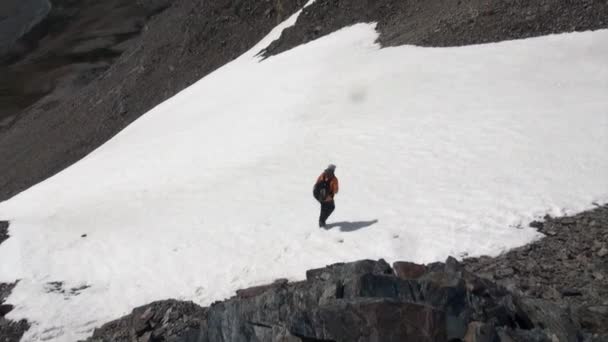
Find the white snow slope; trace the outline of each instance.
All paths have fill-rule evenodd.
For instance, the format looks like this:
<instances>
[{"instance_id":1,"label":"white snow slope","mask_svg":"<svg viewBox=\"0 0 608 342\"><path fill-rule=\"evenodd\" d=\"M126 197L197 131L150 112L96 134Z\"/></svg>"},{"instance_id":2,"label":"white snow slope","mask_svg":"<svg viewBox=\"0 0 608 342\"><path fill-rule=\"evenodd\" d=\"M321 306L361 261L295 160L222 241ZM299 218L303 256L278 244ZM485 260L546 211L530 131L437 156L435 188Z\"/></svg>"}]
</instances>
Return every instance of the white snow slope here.
<instances>
[{"instance_id":1,"label":"white snow slope","mask_svg":"<svg viewBox=\"0 0 608 342\"><path fill-rule=\"evenodd\" d=\"M294 16L248 53L155 108L89 156L54 177L0 204L0 218L11 220L10 238L0 246L0 282L21 280L7 301L17 306L7 317L34 322L23 341L72 341L90 335L93 328L129 312L135 306L170 297L206 304L231 296L236 289L267 282L280 277L303 278L305 269L364 258L426 262L443 260L448 256L497 254L540 237L527 223L539 215L576 212L608 198L608 31L577 33L459 48L424 48L409 46L379 49L373 24L358 24L261 62L255 55L295 20ZM317 228L318 205L310 194L315 179L329 162L335 163L341 184L336 211L329 222L346 222L327 231ZM54 281L64 282L65 293L50 290ZM83 285L91 286L74 295L69 290Z\"/></svg>"}]
</instances>

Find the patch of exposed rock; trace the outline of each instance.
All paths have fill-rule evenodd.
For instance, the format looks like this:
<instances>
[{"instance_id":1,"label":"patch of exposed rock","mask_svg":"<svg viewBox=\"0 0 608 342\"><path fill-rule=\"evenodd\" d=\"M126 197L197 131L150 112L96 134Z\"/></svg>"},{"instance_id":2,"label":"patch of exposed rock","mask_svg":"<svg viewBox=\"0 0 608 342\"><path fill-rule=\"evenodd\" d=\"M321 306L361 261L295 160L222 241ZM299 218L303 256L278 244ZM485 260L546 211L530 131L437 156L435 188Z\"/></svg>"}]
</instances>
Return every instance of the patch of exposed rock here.
<instances>
[{"instance_id":1,"label":"patch of exposed rock","mask_svg":"<svg viewBox=\"0 0 608 342\"><path fill-rule=\"evenodd\" d=\"M563 307L568 307L586 331L602 335L608 342L608 205L604 205L573 216L554 218L547 216L543 222L533 222L529 225L538 229L547 236L541 240L510 251L496 258L484 257L464 260L466 269L493 281L523 296L549 300Z\"/></svg>"},{"instance_id":2,"label":"patch of exposed rock","mask_svg":"<svg viewBox=\"0 0 608 342\"><path fill-rule=\"evenodd\" d=\"M13 306L9 304L5 304L5 300L10 294L16 283L8 284L0 283L0 342L18 342L29 327L27 320L22 320L17 322L6 319L5 315L12 311Z\"/></svg>"},{"instance_id":3,"label":"patch of exposed rock","mask_svg":"<svg viewBox=\"0 0 608 342\"><path fill-rule=\"evenodd\" d=\"M18 342L26 331L29 329L29 324L25 319L17 322L6 319L4 316L13 310L13 306L4 302L6 301L16 283L0 283L0 342ZM0 221L0 244L6 240L9 237L8 232L9 223L6 221Z\"/></svg>"},{"instance_id":4,"label":"patch of exposed rock","mask_svg":"<svg viewBox=\"0 0 608 342\"><path fill-rule=\"evenodd\" d=\"M272 43L264 53L266 57L280 53L350 25L361 22L375 22L380 35L379 42L382 46L394 46L408 44L437 47L466 45L532 37L556 33L599 29L608 27L608 3L602 0L567 1L559 0L456 0L452 1L434 0L419 1L415 0L352 0L346 1L318 0L305 9L294 26L285 30L279 39Z\"/></svg>"},{"instance_id":5,"label":"patch of exposed rock","mask_svg":"<svg viewBox=\"0 0 608 342\"><path fill-rule=\"evenodd\" d=\"M40 100L37 107L48 110L54 107L65 98L72 96L98 76L105 72L120 55L127 50L152 16L163 10L171 3L167 0L148 0L144 1L116 0L97 1L93 0L26 0L3 0L0 6L6 18L0 17L0 100L0 132L9 128L19 117L22 111Z\"/></svg>"},{"instance_id":6,"label":"patch of exposed rock","mask_svg":"<svg viewBox=\"0 0 608 342\"><path fill-rule=\"evenodd\" d=\"M172 301L157 302L135 309L133 313L99 328L88 341L92 342L113 341L196 341L204 342L239 341L376 341L380 342L401 341L579 341L582 337L578 323L571 319L567 311L545 299L523 297L512 293L490 281L473 275L454 259L450 258L446 263L437 263L424 266L403 262L394 264L394 269L385 262L367 260L344 264L337 264L307 272L305 281L292 283L282 279L273 284L241 290L232 298L203 309L191 303Z\"/></svg>"},{"instance_id":7,"label":"patch of exposed rock","mask_svg":"<svg viewBox=\"0 0 608 342\"><path fill-rule=\"evenodd\" d=\"M0 221L0 244L6 240L9 237L8 232L9 222L7 221Z\"/></svg>"}]
</instances>

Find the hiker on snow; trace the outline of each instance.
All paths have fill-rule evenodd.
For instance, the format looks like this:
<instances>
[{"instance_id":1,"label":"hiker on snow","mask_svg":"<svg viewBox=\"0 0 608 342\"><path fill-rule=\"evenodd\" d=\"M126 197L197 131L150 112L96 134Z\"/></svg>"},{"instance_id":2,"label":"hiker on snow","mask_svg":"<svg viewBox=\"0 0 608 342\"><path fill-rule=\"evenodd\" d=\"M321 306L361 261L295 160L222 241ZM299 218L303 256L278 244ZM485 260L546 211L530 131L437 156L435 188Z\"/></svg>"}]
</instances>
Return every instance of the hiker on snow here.
<instances>
[{"instance_id":1,"label":"hiker on snow","mask_svg":"<svg viewBox=\"0 0 608 342\"><path fill-rule=\"evenodd\" d=\"M313 190L313 195L321 203L321 209L319 219L319 227L325 227L327 219L335 209L334 195L338 193L339 187L338 180L334 173L335 173L336 165L330 164L324 172L318 177Z\"/></svg>"}]
</instances>

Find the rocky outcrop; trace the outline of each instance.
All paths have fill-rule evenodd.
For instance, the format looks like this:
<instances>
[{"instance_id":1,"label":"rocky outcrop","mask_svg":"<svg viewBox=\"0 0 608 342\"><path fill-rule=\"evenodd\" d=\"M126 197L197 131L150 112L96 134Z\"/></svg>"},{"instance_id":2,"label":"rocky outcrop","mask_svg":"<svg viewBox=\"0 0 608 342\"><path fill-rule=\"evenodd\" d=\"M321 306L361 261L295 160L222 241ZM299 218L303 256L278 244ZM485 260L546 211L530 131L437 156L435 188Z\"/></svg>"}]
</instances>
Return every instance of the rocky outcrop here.
<instances>
[{"instance_id":1,"label":"rocky outcrop","mask_svg":"<svg viewBox=\"0 0 608 342\"><path fill-rule=\"evenodd\" d=\"M5 315L12 311L13 306L9 304L5 304L5 300L10 294L16 283L8 284L0 283L0 342L18 342L29 327L29 324L25 319L17 322L6 319Z\"/></svg>"},{"instance_id":2,"label":"rocky outcrop","mask_svg":"<svg viewBox=\"0 0 608 342\"><path fill-rule=\"evenodd\" d=\"M26 320L12 321L5 318L5 315L13 310L13 306L5 302L14 287L15 287L16 283L0 283L0 342L18 342L26 331L29 329L30 325ZM8 232L9 223L6 221L0 221L0 244L6 240L9 237Z\"/></svg>"},{"instance_id":3,"label":"rocky outcrop","mask_svg":"<svg viewBox=\"0 0 608 342\"><path fill-rule=\"evenodd\" d=\"M8 232L9 222L7 221L0 221L0 244L6 240L9 237Z\"/></svg>"},{"instance_id":4,"label":"rocky outcrop","mask_svg":"<svg viewBox=\"0 0 608 342\"><path fill-rule=\"evenodd\" d=\"M134 310L132 314L98 328L88 342L113 341L285 341L400 341L578 341L581 337L579 324L571 318L567 311L546 300L522 297L514 294L488 280L480 278L467 271L455 259L449 258L446 262L427 265L400 264L398 274L384 261L365 260L352 263L337 264L307 272L305 281L290 283L285 280L240 291L231 299L201 308L190 302L167 301L157 302Z\"/></svg>"},{"instance_id":5,"label":"rocky outcrop","mask_svg":"<svg viewBox=\"0 0 608 342\"><path fill-rule=\"evenodd\" d=\"M517 39L563 32L590 30L608 27L608 2L597 0L577 1L543 0L521 1L523 0L455 1L431 0L423 1L381 0L377 1L359 0L348 1L318 0L305 9L294 26L285 30L280 38L271 44L265 51L265 56L277 54L352 24L362 22L376 23L380 36L378 42L383 46L394 46L406 44L437 47L466 45Z\"/></svg>"},{"instance_id":6,"label":"rocky outcrop","mask_svg":"<svg viewBox=\"0 0 608 342\"><path fill-rule=\"evenodd\" d=\"M496 258L487 257L467 259L463 261L467 270L499 284L522 296L548 300L560 306L569 308L581 325L583 330L602 335L608 342L608 205L604 205L573 216L554 218L546 216L544 222L537 221L529 224L544 233L546 237L536 242L508 252Z\"/></svg>"}]
</instances>

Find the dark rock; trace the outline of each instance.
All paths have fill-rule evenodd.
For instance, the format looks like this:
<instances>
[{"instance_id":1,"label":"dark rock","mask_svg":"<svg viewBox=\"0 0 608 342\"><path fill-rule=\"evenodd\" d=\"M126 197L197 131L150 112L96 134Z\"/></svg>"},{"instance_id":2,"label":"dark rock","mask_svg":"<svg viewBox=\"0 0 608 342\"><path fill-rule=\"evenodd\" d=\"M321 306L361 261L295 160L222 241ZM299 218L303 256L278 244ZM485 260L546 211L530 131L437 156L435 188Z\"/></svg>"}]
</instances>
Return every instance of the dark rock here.
<instances>
[{"instance_id":1,"label":"dark rock","mask_svg":"<svg viewBox=\"0 0 608 342\"><path fill-rule=\"evenodd\" d=\"M318 269L308 270L306 273L306 279L310 281L313 280L323 280L321 281L340 279L351 277L356 277L365 274L392 274L392 269L386 261L382 260L378 261L368 260L363 260L351 263L340 263Z\"/></svg>"},{"instance_id":2,"label":"dark rock","mask_svg":"<svg viewBox=\"0 0 608 342\"><path fill-rule=\"evenodd\" d=\"M563 289L561 292L562 295L567 297L568 296L582 296L582 292L581 291L576 289L566 288L567 289Z\"/></svg>"},{"instance_id":3,"label":"dark rock","mask_svg":"<svg viewBox=\"0 0 608 342\"><path fill-rule=\"evenodd\" d=\"M577 315L581 324L584 329L598 333L608 334L608 306L603 306L590 306L582 307L578 310Z\"/></svg>"},{"instance_id":4,"label":"dark rock","mask_svg":"<svg viewBox=\"0 0 608 342\"><path fill-rule=\"evenodd\" d=\"M547 217L542 229L549 229L555 232L555 236L542 239L524 247L514 249L495 258L482 257L466 259L463 263L468 271L478 274L500 274L504 268L511 268L517 272L513 275L498 279L497 283L523 295L548 300L574 313L571 317L575 324L582 326L583 332L591 335L605 332L597 321L603 318L585 310L592 302L603 306L608 296L608 283L605 274L608 269L604 258L597 257L597 252L606 245L608 238L606 234L608 227L608 205L598 205L595 209L565 218L555 218Z\"/></svg>"},{"instance_id":5,"label":"dark rock","mask_svg":"<svg viewBox=\"0 0 608 342\"><path fill-rule=\"evenodd\" d=\"M151 329L152 328L150 324L149 323L150 319L154 316L154 312L152 311L152 307L148 307L145 312L138 317L135 317L134 324L135 333L139 336L143 335L143 333Z\"/></svg>"},{"instance_id":6,"label":"dark rock","mask_svg":"<svg viewBox=\"0 0 608 342\"><path fill-rule=\"evenodd\" d=\"M467 323L464 318L459 316L453 315L445 315L446 336L448 341L456 340L460 340L464 338L466 334L467 330Z\"/></svg>"},{"instance_id":7,"label":"dark rock","mask_svg":"<svg viewBox=\"0 0 608 342\"><path fill-rule=\"evenodd\" d=\"M538 229L543 229L544 224L543 223L542 221L532 221L529 225L530 227Z\"/></svg>"},{"instance_id":8,"label":"dark rock","mask_svg":"<svg viewBox=\"0 0 608 342\"><path fill-rule=\"evenodd\" d=\"M289 327L293 334L310 340L353 341L361 340L382 342L387 341L417 342L430 341L446 341L445 316L442 312L427 306L384 299L357 299L349 301L339 301L331 305L318 308L304 314L304 319L300 319L290 324Z\"/></svg>"},{"instance_id":9,"label":"dark rock","mask_svg":"<svg viewBox=\"0 0 608 342\"><path fill-rule=\"evenodd\" d=\"M48 0L3 0L0 4L0 57L13 47L13 44L32 28L46 17L51 9L51 5Z\"/></svg>"},{"instance_id":10,"label":"dark rock","mask_svg":"<svg viewBox=\"0 0 608 342\"><path fill-rule=\"evenodd\" d=\"M396 276L402 279L415 279L423 275L426 271L426 266L408 262L399 261L394 263L393 264L393 268Z\"/></svg>"},{"instance_id":11,"label":"dark rock","mask_svg":"<svg viewBox=\"0 0 608 342\"><path fill-rule=\"evenodd\" d=\"M48 0L21 0L22 5L12 9L18 13L7 14L7 20L1 20L4 15L0 14L0 84L1 94L0 99L0 121L8 120L5 128L10 127L19 117L19 113L40 100L39 106L47 108L54 107L61 97L76 92L106 70L130 45L124 44L138 36L145 24L158 9L150 8L143 3L124 0L108 0L100 3L91 0L73 1L52 0L52 6ZM8 31L13 37L13 41L3 49L2 35L6 33L5 26L15 26L15 20L20 16L28 15L28 11L35 15L30 24L18 32ZM167 0L162 0L165 8L170 4ZM13 0L4 0L10 4Z\"/></svg>"},{"instance_id":12,"label":"dark rock","mask_svg":"<svg viewBox=\"0 0 608 342\"><path fill-rule=\"evenodd\" d=\"M26 320L21 320L17 322L7 320L0 316L0 337L3 342L19 342L24 333L29 329L30 325Z\"/></svg>"},{"instance_id":13,"label":"dark rock","mask_svg":"<svg viewBox=\"0 0 608 342\"><path fill-rule=\"evenodd\" d=\"M459 1L450 1L432 0L421 2L390 0L376 1L372 4L363 0L340 2L328 0L318 0L305 9L294 26L283 31L282 35L265 50L264 55L269 56L277 54L317 38L358 22L377 22L376 30L381 34L378 41L382 46L394 46L408 44L427 46L455 46L484 43L537 36L560 32L579 31L607 27L605 19L608 15L608 4L602 1L594 1L590 6L580 3L538 0L523 2L493 0L480 2L468 2L465 7Z\"/></svg>"},{"instance_id":14,"label":"dark rock","mask_svg":"<svg viewBox=\"0 0 608 342\"><path fill-rule=\"evenodd\" d=\"M546 302L518 297L486 279L482 279L468 272L454 259L450 257L445 264L439 263L427 266L427 272L416 279L403 279L394 274L383 260L378 261L366 260L352 263L331 265L327 267L308 271L306 281L291 283L285 281L238 291L236 297L202 308L189 304L185 320L193 323L183 327L180 323L184 302L158 302L137 309L130 315L97 329L90 341L131 341L135 339L150 341L190 341L217 342L240 341L383 341L444 341L448 340L483 341L497 341L501 335L514 341L525 341L526 336L541 341L549 341L551 336L564 337L566 342L577 331L565 311Z\"/></svg>"},{"instance_id":15,"label":"dark rock","mask_svg":"<svg viewBox=\"0 0 608 342\"><path fill-rule=\"evenodd\" d=\"M561 309L555 304L545 300L529 298L522 298L517 301L518 306L521 310L521 315L520 320L524 319L532 323L533 327L538 327L547 332L547 336L551 336L555 335L559 341L576 342L578 333L577 326L568 313Z\"/></svg>"},{"instance_id":16,"label":"dark rock","mask_svg":"<svg viewBox=\"0 0 608 342\"><path fill-rule=\"evenodd\" d=\"M13 306L9 304L4 304L5 300L10 294L16 283L8 284L4 283L0 283L0 341L5 342L19 342L24 333L29 329L29 323L25 320L23 320L16 322L5 319L4 316L13 310Z\"/></svg>"},{"instance_id":17,"label":"dark rock","mask_svg":"<svg viewBox=\"0 0 608 342\"><path fill-rule=\"evenodd\" d=\"M285 279L284 280L280 280L273 283L274 284L263 285L254 287L246 288L248 289L238 290L236 293L237 297L242 299L249 298L257 296L270 289L274 287L287 285L286 284L289 282Z\"/></svg>"},{"instance_id":18,"label":"dark rock","mask_svg":"<svg viewBox=\"0 0 608 342\"><path fill-rule=\"evenodd\" d=\"M501 327L497 329L498 341L501 342L553 342L557 341L562 342L555 337L555 339L546 335L542 329L537 328L529 330L516 329L510 328Z\"/></svg>"},{"instance_id":19,"label":"dark rock","mask_svg":"<svg viewBox=\"0 0 608 342\"><path fill-rule=\"evenodd\" d=\"M8 304L0 304L0 317L3 317L11 311L12 311L14 307L12 305Z\"/></svg>"},{"instance_id":20,"label":"dark rock","mask_svg":"<svg viewBox=\"0 0 608 342\"><path fill-rule=\"evenodd\" d=\"M513 275L515 273L514 269L509 267L504 267L506 268L501 268L496 271L495 274L498 279L503 278L509 277Z\"/></svg>"},{"instance_id":21,"label":"dark rock","mask_svg":"<svg viewBox=\"0 0 608 342\"><path fill-rule=\"evenodd\" d=\"M9 237L8 232L9 222L7 221L0 221L0 244L5 241Z\"/></svg>"},{"instance_id":22,"label":"dark rock","mask_svg":"<svg viewBox=\"0 0 608 342\"><path fill-rule=\"evenodd\" d=\"M497 341L498 337L495 330L493 326L489 325L479 322L474 321L474 322L469 323L466 333L463 339L464 342L493 342Z\"/></svg>"},{"instance_id":23,"label":"dark rock","mask_svg":"<svg viewBox=\"0 0 608 342\"><path fill-rule=\"evenodd\" d=\"M102 342L129 341L194 341L206 318L206 310L191 302L183 302L172 300L153 302L145 306L134 309L131 314L112 322L105 324L94 331L93 336L88 339L88 341Z\"/></svg>"},{"instance_id":24,"label":"dark rock","mask_svg":"<svg viewBox=\"0 0 608 342\"><path fill-rule=\"evenodd\" d=\"M560 220L561 223L565 225L572 225L576 223L576 219L573 217L562 217Z\"/></svg>"}]
</instances>

